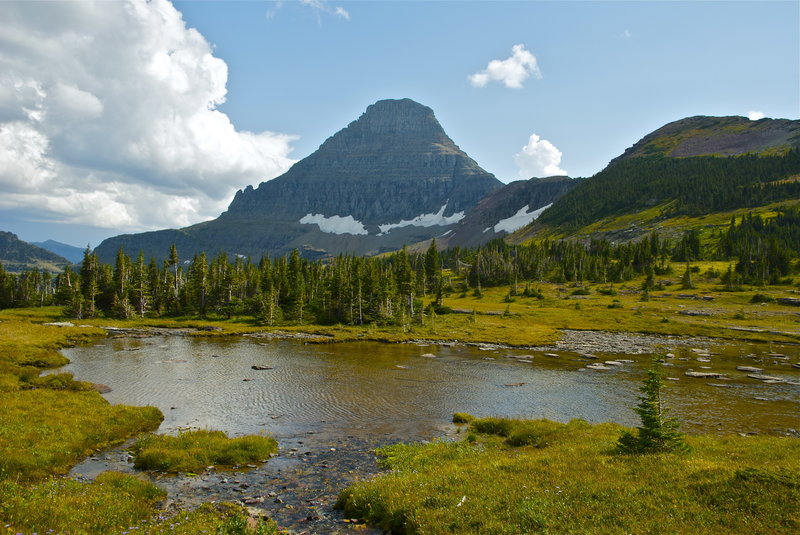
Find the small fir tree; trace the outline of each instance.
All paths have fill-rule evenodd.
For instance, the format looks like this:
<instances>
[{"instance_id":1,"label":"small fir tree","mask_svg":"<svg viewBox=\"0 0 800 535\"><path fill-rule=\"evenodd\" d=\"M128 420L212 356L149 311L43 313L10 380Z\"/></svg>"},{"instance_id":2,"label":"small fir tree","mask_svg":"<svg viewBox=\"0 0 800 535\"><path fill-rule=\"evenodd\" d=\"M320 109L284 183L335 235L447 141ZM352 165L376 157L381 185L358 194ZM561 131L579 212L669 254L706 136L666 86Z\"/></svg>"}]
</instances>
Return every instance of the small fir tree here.
<instances>
[{"instance_id":1,"label":"small fir tree","mask_svg":"<svg viewBox=\"0 0 800 535\"><path fill-rule=\"evenodd\" d=\"M691 275L691 268L689 263L687 262L685 271L682 277L681 285L681 289L694 289L695 287Z\"/></svg>"},{"instance_id":2,"label":"small fir tree","mask_svg":"<svg viewBox=\"0 0 800 535\"><path fill-rule=\"evenodd\" d=\"M640 390L643 395L639 396L640 402L634 410L639 414L642 424L637 429L637 434L626 431L620 436L617 444L619 452L626 453L654 453L688 451L689 447L684 441L677 419L667 416L669 410L663 403L661 393L663 385L663 372L659 361L655 360L652 368L647 371L647 376Z\"/></svg>"}]
</instances>

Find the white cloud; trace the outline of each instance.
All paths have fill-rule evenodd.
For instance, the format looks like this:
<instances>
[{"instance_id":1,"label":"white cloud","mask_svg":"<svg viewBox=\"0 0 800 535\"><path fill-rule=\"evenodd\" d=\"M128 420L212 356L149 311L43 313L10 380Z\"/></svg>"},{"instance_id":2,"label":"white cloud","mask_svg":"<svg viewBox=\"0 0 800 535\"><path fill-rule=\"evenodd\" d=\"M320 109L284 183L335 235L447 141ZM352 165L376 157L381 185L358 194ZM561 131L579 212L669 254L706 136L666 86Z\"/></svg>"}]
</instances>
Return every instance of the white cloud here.
<instances>
[{"instance_id":1,"label":"white cloud","mask_svg":"<svg viewBox=\"0 0 800 535\"><path fill-rule=\"evenodd\" d=\"M321 24L321 18L319 18L319 13L328 13L342 18L346 20L350 20L350 14L346 9L340 6L334 7L333 8L329 6L327 0L300 0L300 3L315 10L318 17L317 21ZM275 6L279 8L281 6Z\"/></svg>"},{"instance_id":2,"label":"white cloud","mask_svg":"<svg viewBox=\"0 0 800 535\"><path fill-rule=\"evenodd\" d=\"M631 32L628 30L626 29L617 36L620 37L618 38L627 40L631 38L632 36Z\"/></svg>"},{"instance_id":3,"label":"white cloud","mask_svg":"<svg viewBox=\"0 0 800 535\"><path fill-rule=\"evenodd\" d=\"M562 175L566 175L569 173L559 167L561 162L562 154L550 141L540 138L537 134L532 134L529 139L528 143L524 146L520 152L514 155L514 159L519 169L519 177L525 179L533 177L540 177Z\"/></svg>"},{"instance_id":4,"label":"white cloud","mask_svg":"<svg viewBox=\"0 0 800 535\"><path fill-rule=\"evenodd\" d=\"M517 44L512 47L512 56L503 60L491 60L485 69L468 77L471 84L476 87L484 87L491 81L498 81L510 88L522 88L524 81L532 75L538 78L542 77L536 58L532 53L526 50L524 44Z\"/></svg>"},{"instance_id":5,"label":"white cloud","mask_svg":"<svg viewBox=\"0 0 800 535\"><path fill-rule=\"evenodd\" d=\"M766 116L763 112L759 111L755 111L751 110L752 111L748 111L747 115L748 119L755 121L758 120L762 119Z\"/></svg>"},{"instance_id":6,"label":"white cloud","mask_svg":"<svg viewBox=\"0 0 800 535\"><path fill-rule=\"evenodd\" d=\"M277 176L294 163L289 157L293 136L269 132L238 132L225 114L215 109L226 100L227 64L212 54L212 47L198 31L187 28L182 16L168 0L127 0L123 2L98 2L4 3L0 55L0 207L29 210L39 219L85 224L128 231L187 225L218 216L238 188Z\"/></svg>"}]
</instances>

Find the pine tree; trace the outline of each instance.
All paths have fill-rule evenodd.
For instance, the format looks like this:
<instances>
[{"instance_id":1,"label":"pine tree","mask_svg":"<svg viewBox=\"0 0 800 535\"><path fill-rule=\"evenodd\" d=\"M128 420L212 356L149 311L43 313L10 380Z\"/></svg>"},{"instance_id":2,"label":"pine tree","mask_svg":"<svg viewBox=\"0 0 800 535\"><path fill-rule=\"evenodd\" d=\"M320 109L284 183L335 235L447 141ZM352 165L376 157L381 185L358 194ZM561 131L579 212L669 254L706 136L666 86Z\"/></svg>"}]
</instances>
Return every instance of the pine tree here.
<instances>
[{"instance_id":1,"label":"pine tree","mask_svg":"<svg viewBox=\"0 0 800 535\"><path fill-rule=\"evenodd\" d=\"M663 403L661 392L663 385L663 371L659 362L654 360L653 367L647 371L647 376L640 390L642 394L639 398L640 402L634 410L640 416L641 424L637 429L637 434L626 431L620 436L617 444L619 452L626 453L652 453L686 451L690 448L683 440L683 436L680 432L678 420L667 416L669 410Z\"/></svg>"},{"instance_id":2,"label":"pine tree","mask_svg":"<svg viewBox=\"0 0 800 535\"><path fill-rule=\"evenodd\" d=\"M75 317L94 317L96 313L96 300L100 291L99 278L99 271L100 267L98 258L96 254L92 253L88 245L85 250L80 272L81 289L83 306L78 307L81 315Z\"/></svg>"},{"instance_id":3,"label":"pine tree","mask_svg":"<svg viewBox=\"0 0 800 535\"><path fill-rule=\"evenodd\" d=\"M695 286L692 280L691 273L691 269L689 263L687 262L685 271L682 277L681 289L694 289Z\"/></svg>"}]
</instances>

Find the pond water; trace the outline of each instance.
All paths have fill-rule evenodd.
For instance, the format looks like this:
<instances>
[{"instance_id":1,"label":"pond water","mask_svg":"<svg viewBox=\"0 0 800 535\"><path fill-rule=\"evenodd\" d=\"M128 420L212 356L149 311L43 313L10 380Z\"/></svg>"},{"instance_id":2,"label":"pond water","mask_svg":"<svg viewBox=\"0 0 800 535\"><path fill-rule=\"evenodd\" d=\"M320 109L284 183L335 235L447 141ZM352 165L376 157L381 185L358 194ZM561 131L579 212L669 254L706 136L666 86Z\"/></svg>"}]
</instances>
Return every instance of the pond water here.
<instances>
[{"instance_id":1,"label":"pond water","mask_svg":"<svg viewBox=\"0 0 800 535\"><path fill-rule=\"evenodd\" d=\"M486 350L467 346L361 343L315 345L292 341L263 342L244 337L221 340L175 336L143 338L121 337L90 347L73 348L63 351L72 363L65 368L80 379L108 385L113 390L104 396L112 403L158 406L166 416L161 431L171 432L184 427L214 428L234 434L266 432L280 438L312 433L326 440L329 436L384 437L401 440L430 439L447 431L453 412L468 412L476 415L551 419L563 422L577 417L592 422L611 421L635 426L638 417L632 412L650 355L601 355L601 360L632 360L603 371L586 369L588 361L575 354L502 349ZM672 349L676 357L667 360L666 374L676 380L666 381L665 398L688 432L739 433L778 433L800 428L800 383L800 369L791 366L800 360L800 347L764 345ZM734 368L745 365L762 368L764 375L781 377L789 382L768 384ZM724 372L723 379L699 379L684 376L685 370ZM251 366L267 366L273 369L253 370Z\"/></svg>"},{"instance_id":2,"label":"pond water","mask_svg":"<svg viewBox=\"0 0 800 535\"><path fill-rule=\"evenodd\" d=\"M112 390L104 396L112 403L158 406L165 416L160 432L173 433L184 428L212 428L233 434L270 433L280 441L279 455L266 463L232 472L214 470L171 477L151 473L151 479L170 493L166 507L189 508L206 501L239 501L274 519L290 533L378 534L343 517L333 507L340 490L379 471L372 448L394 442L427 440L456 434L451 421L453 412L468 412L478 416L545 418L564 422L573 418L636 425L637 417L633 410L651 355L597 354L598 360L586 360L580 354L546 348L539 351L445 345L359 343L311 345L296 341L265 342L247 337L211 339L176 336L124 337L109 338L98 345L64 350L71 362L65 369L80 379L108 385ZM665 359L665 398L686 432L800 434L800 369L792 366L800 361L800 346L752 345L741 344L716 347L707 341L671 345L668 340L662 349L675 355ZM124 445L90 458L75 467L72 476L90 478L105 470L134 472ZM761 367L762 373L785 381L768 383L748 376L736 366ZM690 370L722 373L719 379L690 378L683 374ZM604 370L587 370L587 364L616 360ZM271 369L254 370L253 365Z\"/></svg>"}]
</instances>

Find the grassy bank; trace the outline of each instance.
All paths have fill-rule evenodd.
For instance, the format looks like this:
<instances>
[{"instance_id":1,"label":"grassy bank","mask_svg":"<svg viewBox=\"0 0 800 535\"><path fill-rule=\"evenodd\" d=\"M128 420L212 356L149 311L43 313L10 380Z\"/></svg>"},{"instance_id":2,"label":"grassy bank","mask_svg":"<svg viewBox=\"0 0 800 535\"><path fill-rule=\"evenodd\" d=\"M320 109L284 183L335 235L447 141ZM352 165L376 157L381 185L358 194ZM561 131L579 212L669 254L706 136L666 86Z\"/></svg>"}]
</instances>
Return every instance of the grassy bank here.
<instances>
[{"instance_id":1,"label":"grassy bank","mask_svg":"<svg viewBox=\"0 0 800 535\"><path fill-rule=\"evenodd\" d=\"M154 534L193 535L200 533L268 535L278 534L275 524L269 521L254 522L242 507L226 504L207 504L192 512L180 512L175 515L160 515L157 503L165 497L164 490L130 475L106 472L89 484L64 478L47 480L33 485L22 485L8 481L0 482L0 517L5 526L2 532L21 533L127 534L131 533Z\"/></svg>"},{"instance_id":2,"label":"grassy bank","mask_svg":"<svg viewBox=\"0 0 800 535\"><path fill-rule=\"evenodd\" d=\"M211 465L232 466L264 461L277 451L277 442L271 437L252 435L230 439L225 433L218 431L198 430L184 432L177 436L157 435L151 434L137 441L131 449L134 457L134 466L140 469L173 472L198 472Z\"/></svg>"},{"instance_id":3,"label":"grassy bank","mask_svg":"<svg viewBox=\"0 0 800 535\"><path fill-rule=\"evenodd\" d=\"M506 421L502 424L473 421L466 441L392 446L380 450L389 472L370 481L357 484L341 493L339 503L348 518L359 518L395 533L441 534L448 533L514 534L523 533L575 533L590 534L635 533L750 534L754 533L791 534L800 531L800 439L769 437L688 437L691 453L647 455L620 455L613 450L622 428L614 424L590 425L580 420L564 424L545 421Z\"/></svg>"},{"instance_id":4,"label":"grassy bank","mask_svg":"<svg viewBox=\"0 0 800 535\"><path fill-rule=\"evenodd\" d=\"M104 330L93 327L61 327L42 324L56 320L52 309L0 311L0 405L2 412L0 423L0 480L7 479L32 481L48 475L62 474L79 460L91 453L122 441L141 432L156 429L164 416L154 407L112 406L87 383L76 381L68 374L40 376L42 370L66 364L67 360L57 350L61 348L93 341L104 334Z\"/></svg>"},{"instance_id":5,"label":"grassy bank","mask_svg":"<svg viewBox=\"0 0 800 535\"><path fill-rule=\"evenodd\" d=\"M0 310L0 533L72 533L103 534L136 532L187 535L201 533L243 534L248 533L269 534L278 533L274 523L267 521L256 522L241 506L207 505L195 511L164 515L157 506L166 494L155 486L128 475L105 473L89 484L60 476L87 455L159 426L163 416L157 408L111 405L88 383L76 380L69 374L40 375L42 371L67 364L67 359L57 351L61 348L93 342L105 335L105 330L93 325L45 325L63 321L60 308ZM232 439L216 436L215 444L223 456L222 461L247 458L246 453L265 458L274 450L274 440L263 437ZM205 442L194 452L179 452L185 462L206 462ZM163 455L173 455L179 450L169 444L161 446Z\"/></svg>"}]
</instances>

